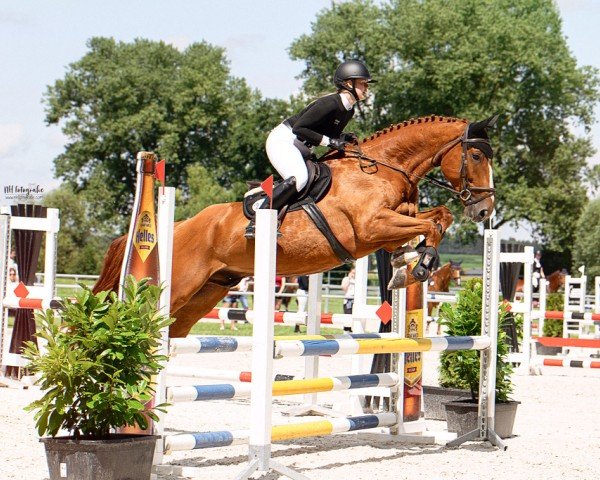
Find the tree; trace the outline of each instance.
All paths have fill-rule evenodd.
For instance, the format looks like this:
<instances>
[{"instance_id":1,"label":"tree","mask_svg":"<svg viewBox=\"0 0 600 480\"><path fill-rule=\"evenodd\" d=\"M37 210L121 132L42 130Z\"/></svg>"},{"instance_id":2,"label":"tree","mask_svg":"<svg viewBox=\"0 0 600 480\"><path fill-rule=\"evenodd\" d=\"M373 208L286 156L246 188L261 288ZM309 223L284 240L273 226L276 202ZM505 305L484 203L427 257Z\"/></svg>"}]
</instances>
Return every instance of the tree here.
<instances>
[{"instance_id":1,"label":"tree","mask_svg":"<svg viewBox=\"0 0 600 480\"><path fill-rule=\"evenodd\" d=\"M586 275L592 279L596 276L600 276L600 197L590 202L586 207L578 221L575 231L575 241L573 249L573 270L577 269L584 264L586 268Z\"/></svg>"},{"instance_id":2,"label":"tree","mask_svg":"<svg viewBox=\"0 0 600 480\"><path fill-rule=\"evenodd\" d=\"M183 53L168 44L139 39L129 44L106 38L92 38L88 43L89 51L78 61L70 65L65 76L49 87L45 96L47 124L60 124L69 141L64 152L55 159L56 175L73 185L82 195L97 220L115 225L123 232L126 228L133 199L135 172L135 154L141 150L151 150L167 160L167 183L181 188L186 196L188 165L201 165L212 179L227 187L253 176L264 178L270 169L264 150L264 140L269 129L286 113L287 102L273 100L263 100L258 92L251 90L242 79L232 77L223 50L203 42L192 44ZM98 190L102 190L108 195L98 195Z\"/></svg>"},{"instance_id":3,"label":"tree","mask_svg":"<svg viewBox=\"0 0 600 480\"><path fill-rule=\"evenodd\" d=\"M79 195L70 188L69 184L65 183L58 188L49 192L44 198L44 206L60 209L60 220L61 224L57 242L57 273L95 274L99 272L106 249L111 240L115 235L114 231L101 222L96 222L90 211L91 207L83 195Z\"/></svg>"},{"instance_id":4,"label":"tree","mask_svg":"<svg viewBox=\"0 0 600 480\"><path fill-rule=\"evenodd\" d=\"M314 93L326 87L338 62L347 58L357 58L366 62L374 76L380 80L373 88L374 97L366 114L358 118L363 130L375 130L401 120L433 113L461 118L480 119L501 112L500 127L491 135L495 148L495 181L498 191L495 227L521 220L531 221L537 236L550 248L567 251L572 244L575 223L586 203L586 186L598 181L598 170L589 169L587 159L594 153L588 136L578 137L572 132L573 125L581 125L587 132L594 120L593 107L600 97L598 71L590 67L579 66L567 46L557 8L552 0L391 0L377 5L370 0L352 0L322 11L314 22L311 34L302 36L291 45L290 54L293 59L304 60L308 66L302 74L307 92ZM448 195L424 185L424 204L445 203Z\"/></svg>"}]
</instances>

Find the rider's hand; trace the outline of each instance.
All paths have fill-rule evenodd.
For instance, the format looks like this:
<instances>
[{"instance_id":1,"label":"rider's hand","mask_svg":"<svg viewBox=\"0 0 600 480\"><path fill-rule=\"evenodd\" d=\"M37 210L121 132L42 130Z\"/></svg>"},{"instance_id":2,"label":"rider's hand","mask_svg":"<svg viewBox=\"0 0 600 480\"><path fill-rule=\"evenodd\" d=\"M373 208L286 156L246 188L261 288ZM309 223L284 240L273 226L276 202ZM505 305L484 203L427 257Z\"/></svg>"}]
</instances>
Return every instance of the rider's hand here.
<instances>
[{"instance_id":1,"label":"rider's hand","mask_svg":"<svg viewBox=\"0 0 600 480\"><path fill-rule=\"evenodd\" d=\"M358 138L356 134L351 132L346 132L342 133L340 138L346 143L349 144L355 144L358 142Z\"/></svg>"},{"instance_id":2,"label":"rider's hand","mask_svg":"<svg viewBox=\"0 0 600 480\"><path fill-rule=\"evenodd\" d=\"M346 141L345 141L341 138L336 139L334 138L330 138L329 144L328 146L333 149L343 152L347 143Z\"/></svg>"}]
</instances>

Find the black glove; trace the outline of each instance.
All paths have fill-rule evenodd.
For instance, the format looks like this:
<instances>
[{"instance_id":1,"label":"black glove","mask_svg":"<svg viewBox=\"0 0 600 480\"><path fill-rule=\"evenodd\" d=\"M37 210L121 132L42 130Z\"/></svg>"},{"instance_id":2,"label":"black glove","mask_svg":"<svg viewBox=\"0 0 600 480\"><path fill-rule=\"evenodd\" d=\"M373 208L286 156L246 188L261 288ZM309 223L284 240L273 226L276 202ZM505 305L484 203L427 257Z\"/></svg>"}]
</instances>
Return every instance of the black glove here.
<instances>
[{"instance_id":1,"label":"black glove","mask_svg":"<svg viewBox=\"0 0 600 480\"><path fill-rule=\"evenodd\" d=\"M346 143L349 144L355 144L358 142L358 138L356 134L351 132L347 132L342 133L340 138Z\"/></svg>"},{"instance_id":2,"label":"black glove","mask_svg":"<svg viewBox=\"0 0 600 480\"><path fill-rule=\"evenodd\" d=\"M333 149L343 152L347 143L341 138L336 139L334 138L330 138L329 144L328 146Z\"/></svg>"}]
</instances>

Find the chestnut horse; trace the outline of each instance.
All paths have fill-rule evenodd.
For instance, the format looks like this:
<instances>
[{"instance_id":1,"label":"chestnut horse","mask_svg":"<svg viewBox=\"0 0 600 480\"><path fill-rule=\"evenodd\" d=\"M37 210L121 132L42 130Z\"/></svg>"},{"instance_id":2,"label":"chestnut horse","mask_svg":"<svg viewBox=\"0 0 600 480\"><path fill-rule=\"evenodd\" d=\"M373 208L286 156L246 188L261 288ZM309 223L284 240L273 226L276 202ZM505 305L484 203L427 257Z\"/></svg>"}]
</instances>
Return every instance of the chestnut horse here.
<instances>
[{"instance_id":1,"label":"chestnut horse","mask_svg":"<svg viewBox=\"0 0 600 480\"><path fill-rule=\"evenodd\" d=\"M427 180L450 191L459 198L469 219L478 222L486 220L494 209L494 194L491 163L492 152L486 129L494 125L497 116L474 124L462 119L433 116L408 121L395 125L359 142L344 152L331 152L321 159L331 168L332 184L327 196L318 204L337 239L355 259L383 248L391 253L418 235L424 235L426 246L437 247L443 234L453 221L452 213L445 205L418 212L418 184L432 168L439 167L448 184L432 179ZM177 319L170 327L170 337L185 337L196 322L212 309L242 277L254 274L254 241L243 237L247 222L240 202L210 205L192 218L177 223L174 228L173 266L171 292L171 314ZM278 240L277 255L277 273L288 276L324 272L342 264L326 239L303 211L289 212L280 228L282 235ZM106 255L100 277L95 286L94 291L117 290L126 237L114 240ZM409 283L417 282L411 276Z\"/></svg>"},{"instance_id":2,"label":"chestnut horse","mask_svg":"<svg viewBox=\"0 0 600 480\"><path fill-rule=\"evenodd\" d=\"M560 289L564 287L565 279L567 272L566 269L557 270L544 278L548 282L547 287L547 293L556 293ZM517 283L516 292L523 292L523 287L524 283L523 279L519 279Z\"/></svg>"}]
</instances>

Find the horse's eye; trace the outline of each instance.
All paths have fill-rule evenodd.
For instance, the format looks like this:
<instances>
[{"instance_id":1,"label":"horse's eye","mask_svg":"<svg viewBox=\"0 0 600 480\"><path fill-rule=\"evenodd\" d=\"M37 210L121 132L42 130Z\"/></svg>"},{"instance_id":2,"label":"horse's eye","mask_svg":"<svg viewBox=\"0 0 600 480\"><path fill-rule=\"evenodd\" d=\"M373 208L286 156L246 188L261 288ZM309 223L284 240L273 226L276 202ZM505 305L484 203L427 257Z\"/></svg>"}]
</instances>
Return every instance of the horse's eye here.
<instances>
[{"instance_id":1,"label":"horse's eye","mask_svg":"<svg viewBox=\"0 0 600 480\"><path fill-rule=\"evenodd\" d=\"M479 154L475 153L474 152L471 156L474 161L478 161L482 158L481 157Z\"/></svg>"}]
</instances>

